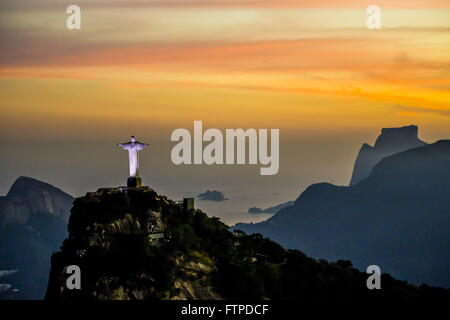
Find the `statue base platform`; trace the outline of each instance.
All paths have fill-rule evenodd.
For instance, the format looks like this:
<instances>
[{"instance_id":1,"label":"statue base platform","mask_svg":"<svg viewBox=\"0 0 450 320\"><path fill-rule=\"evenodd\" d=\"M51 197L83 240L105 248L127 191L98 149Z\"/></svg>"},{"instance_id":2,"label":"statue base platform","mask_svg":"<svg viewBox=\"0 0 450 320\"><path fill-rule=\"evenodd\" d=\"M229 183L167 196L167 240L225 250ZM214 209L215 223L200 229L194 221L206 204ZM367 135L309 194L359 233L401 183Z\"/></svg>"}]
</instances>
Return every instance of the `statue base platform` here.
<instances>
[{"instance_id":1,"label":"statue base platform","mask_svg":"<svg viewBox=\"0 0 450 320\"><path fill-rule=\"evenodd\" d=\"M127 180L127 187L137 188L142 187L142 179L139 177L129 177Z\"/></svg>"}]
</instances>

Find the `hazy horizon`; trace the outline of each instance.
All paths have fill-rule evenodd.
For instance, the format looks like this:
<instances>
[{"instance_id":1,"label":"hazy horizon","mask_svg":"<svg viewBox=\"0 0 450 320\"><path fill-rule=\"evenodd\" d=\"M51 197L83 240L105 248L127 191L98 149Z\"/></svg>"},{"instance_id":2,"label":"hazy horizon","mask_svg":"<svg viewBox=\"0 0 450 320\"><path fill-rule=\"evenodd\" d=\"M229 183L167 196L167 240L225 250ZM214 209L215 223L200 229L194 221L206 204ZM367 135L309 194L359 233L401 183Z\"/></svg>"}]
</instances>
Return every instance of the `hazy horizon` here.
<instances>
[{"instance_id":1,"label":"hazy horizon","mask_svg":"<svg viewBox=\"0 0 450 320\"><path fill-rule=\"evenodd\" d=\"M151 187L160 194L164 194L175 200L185 197L193 197L207 190L217 190L223 192L229 200L218 202L196 200L196 207L203 209L210 215L217 216L230 225L239 222L257 222L269 218L272 214L247 214L248 208L255 206L263 208L296 199L305 188L314 183L327 182L339 185L348 185L357 153L364 142L373 145L381 129L363 141L357 141L359 136L337 139L336 135L328 137L324 136L315 145L305 139L280 142L280 172L274 176L259 176L259 165L209 166L205 165L177 166L170 162L171 141L152 141L144 138L139 140L150 142L149 148L141 151L140 162L140 173L144 184ZM2 156L0 194L5 195L16 178L20 176L28 176L51 184L76 197L99 188L125 185L128 171L128 154L114 144L125 139L114 141L103 140L83 141L58 139L50 140L29 140L1 141L1 145L9 150L8 157ZM431 137L424 134L419 127L419 138L431 143L447 137ZM286 156L287 148L293 145L299 146L296 152L289 150L290 157ZM58 156L54 157L56 149Z\"/></svg>"}]
</instances>

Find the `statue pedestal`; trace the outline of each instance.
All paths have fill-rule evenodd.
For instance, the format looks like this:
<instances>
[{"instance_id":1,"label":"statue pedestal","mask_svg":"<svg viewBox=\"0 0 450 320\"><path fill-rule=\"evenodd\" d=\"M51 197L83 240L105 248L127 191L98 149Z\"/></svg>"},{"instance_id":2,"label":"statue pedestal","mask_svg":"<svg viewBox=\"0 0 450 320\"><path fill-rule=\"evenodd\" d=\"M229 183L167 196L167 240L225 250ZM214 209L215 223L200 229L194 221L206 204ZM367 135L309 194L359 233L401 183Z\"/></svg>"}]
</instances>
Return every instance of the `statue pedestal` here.
<instances>
[{"instance_id":1,"label":"statue pedestal","mask_svg":"<svg viewBox=\"0 0 450 320\"><path fill-rule=\"evenodd\" d=\"M127 187L131 187L136 188L142 187L142 181L140 177L129 177L127 180Z\"/></svg>"}]
</instances>

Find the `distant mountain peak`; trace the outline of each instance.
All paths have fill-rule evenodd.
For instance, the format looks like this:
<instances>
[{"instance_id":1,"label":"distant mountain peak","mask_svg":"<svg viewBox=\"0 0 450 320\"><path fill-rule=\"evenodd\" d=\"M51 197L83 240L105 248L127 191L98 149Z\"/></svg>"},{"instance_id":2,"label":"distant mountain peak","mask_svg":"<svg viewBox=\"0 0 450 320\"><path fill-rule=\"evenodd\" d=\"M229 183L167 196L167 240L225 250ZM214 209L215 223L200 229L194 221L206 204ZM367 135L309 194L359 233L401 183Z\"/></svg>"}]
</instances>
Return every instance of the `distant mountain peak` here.
<instances>
[{"instance_id":1,"label":"distant mountain peak","mask_svg":"<svg viewBox=\"0 0 450 320\"><path fill-rule=\"evenodd\" d=\"M20 269L19 273L12 275L11 273L3 274L0 270L0 276L11 277L7 280L11 285L7 291L0 290L0 299L42 299L45 293L49 268L48 262L52 253L58 249L67 235L67 223L73 201L70 195L49 184L33 178L22 176L15 180L6 196L0 196L0 234L1 254L0 269Z\"/></svg>"},{"instance_id":2,"label":"distant mountain peak","mask_svg":"<svg viewBox=\"0 0 450 320\"><path fill-rule=\"evenodd\" d=\"M401 134L410 135L416 137L417 137L418 131L418 126L416 125L409 125L407 126L398 127L388 128L382 128L381 132L382 132L383 136L385 134Z\"/></svg>"},{"instance_id":3,"label":"distant mountain peak","mask_svg":"<svg viewBox=\"0 0 450 320\"><path fill-rule=\"evenodd\" d=\"M426 144L418 138L418 127L415 125L410 125L396 128L384 128L381 130L381 134L377 139L374 146L376 148L383 148L390 147L397 148L401 144L406 144L410 143L414 144L419 143Z\"/></svg>"},{"instance_id":4,"label":"distant mountain peak","mask_svg":"<svg viewBox=\"0 0 450 320\"><path fill-rule=\"evenodd\" d=\"M383 128L373 147L366 143L363 144L356 159L350 185L354 185L358 183L362 180L368 177L373 168L379 161L388 156L410 149L426 145L427 143L418 138L418 127L415 125L410 125L408 126L389 128Z\"/></svg>"},{"instance_id":5,"label":"distant mountain peak","mask_svg":"<svg viewBox=\"0 0 450 320\"><path fill-rule=\"evenodd\" d=\"M0 225L9 222L14 222L25 223L33 214L47 213L57 216L67 221L73 201L73 197L61 190L49 184L30 177L21 176L15 180L6 196L1 198L0 207Z\"/></svg>"},{"instance_id":6,"label":"distant mountain peak","mask_svg":"<svg viewBox=\"0 0 450 320\"><path fill-rule=\"evenodd\" d=\"M61 193L66 195L71 198L72 197L60 189L48 183L39 180L34 178L23 176L19 176L12 185L7 195L8 196L15 196L20 198L25 194L23 193L31 190L42 189L53 190Z\"/></svg>"}]
</instances>

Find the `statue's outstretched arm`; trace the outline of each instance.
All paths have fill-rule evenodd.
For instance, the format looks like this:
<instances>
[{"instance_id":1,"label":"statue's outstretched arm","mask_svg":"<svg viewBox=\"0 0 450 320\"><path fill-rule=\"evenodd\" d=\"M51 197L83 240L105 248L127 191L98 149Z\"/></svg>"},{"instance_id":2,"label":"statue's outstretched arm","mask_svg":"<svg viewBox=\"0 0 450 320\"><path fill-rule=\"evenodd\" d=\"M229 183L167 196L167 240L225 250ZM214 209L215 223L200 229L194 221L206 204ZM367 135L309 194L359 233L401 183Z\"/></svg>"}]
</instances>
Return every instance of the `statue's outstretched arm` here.
<instances>
[{"instance_id":1,"label":"statue's outstretched arm","mask_svg":"<svg viewBox=\"0 0 450 320\"><path fill-rule=\"evenodd\" d=\"M118 143L117 146L119 146L125 149L128 149L129 145L129 143Z\"/></svg>"},{"instance_id":2,"label":"statue's outstretched arm","mask_svg":"<svg viewBox=\"0 0 450 320\"><path fill-rule=\"evenodd\" d=\"M141 150L148 146L148 144L146 143L138 143L139 150Z\"/></svg>"}]
</instances>

